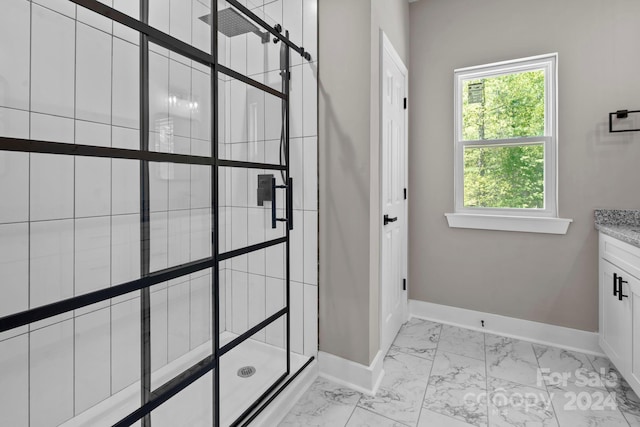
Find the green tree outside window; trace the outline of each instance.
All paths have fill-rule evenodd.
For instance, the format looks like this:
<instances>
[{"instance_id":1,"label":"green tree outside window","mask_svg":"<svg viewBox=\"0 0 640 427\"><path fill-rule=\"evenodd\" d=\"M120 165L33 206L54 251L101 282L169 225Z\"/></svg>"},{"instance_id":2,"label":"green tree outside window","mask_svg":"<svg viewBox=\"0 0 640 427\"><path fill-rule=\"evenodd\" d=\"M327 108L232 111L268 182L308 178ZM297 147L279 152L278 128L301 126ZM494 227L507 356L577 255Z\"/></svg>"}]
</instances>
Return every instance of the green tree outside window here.
<instances>
[{"instance_id":1,"label":"green tree outside window","mask_svg":"<svg viewBox=\"0 0 640 427\"><path fill-rule=\"evenodd\" d=\"M523 137L545 136L545 74L542 69L524 72L507 74L483 79L464 81L462 103L462 138L467 141L499 140ZM464 207L505 208L544 208L544 144L541 139L540 143L492 145L466 145L464 149Z\"/></svg>"}]
</instances>

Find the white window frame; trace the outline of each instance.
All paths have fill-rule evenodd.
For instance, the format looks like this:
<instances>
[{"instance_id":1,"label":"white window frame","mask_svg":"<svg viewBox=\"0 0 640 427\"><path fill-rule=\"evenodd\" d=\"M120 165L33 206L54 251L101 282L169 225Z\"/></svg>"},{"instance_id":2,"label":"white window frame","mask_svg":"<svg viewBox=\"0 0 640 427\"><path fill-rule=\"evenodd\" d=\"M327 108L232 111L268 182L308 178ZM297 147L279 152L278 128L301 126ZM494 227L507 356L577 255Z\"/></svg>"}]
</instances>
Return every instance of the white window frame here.
<instances>
[{"instance_id":1,"label":"white window frame","mask_svg":"<svg viewBox=\"0 0 640 427\"><path fill-rule=\"evenodd\" d=\"M565 234L572 220L558 218L557 185L557 53L549 54L454 70L454 109L455 125L454 177L455 214L446 214L450 227L463 228L474 228L509 231L536 232L558 234ZM464 140L462 132L463 126L462 108L464 81L537 70L543 70L545 74L545 130L543 136L487 140ZM544 143L544 208L498 208L464 207L464 149L468 146L495 146L522 145L529 143Z\"/></svg>"}]
</instances>

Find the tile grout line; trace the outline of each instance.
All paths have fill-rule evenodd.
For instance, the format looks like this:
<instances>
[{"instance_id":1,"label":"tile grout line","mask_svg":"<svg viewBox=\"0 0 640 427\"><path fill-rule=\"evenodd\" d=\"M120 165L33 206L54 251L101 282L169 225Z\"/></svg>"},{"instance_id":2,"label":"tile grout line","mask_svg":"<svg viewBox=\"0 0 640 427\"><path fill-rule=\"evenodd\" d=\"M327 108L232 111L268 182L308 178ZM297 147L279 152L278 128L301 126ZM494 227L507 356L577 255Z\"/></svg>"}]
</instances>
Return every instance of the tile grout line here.
<instances>
[{"instance_id":1,"label":"tile grout line","mask_svg":"<svg viewBox=\"0 0 640 427\"><path fill-rule=\"evenodd\" d=\"M515 380L496 376L497 375L488 375L488 362L487 364L487 376L498 380L514 384L522 387L526 387L533 388L539 390L546 391L546 387L544 388L537 385L533 385L525 383L520 382ZM531 345L533 344L531 342L518 339L494 334L490 334L498 337L508 339L510 340L510 344L513 348L517 342L519 342ZM485 349L485 358L486 356L486 347ZM535 351L534 356L535 358Z\"/></svg>"},{"instance_id":2,"label":"tile grout line","mask_svg":"<svg viewBox=\"0 0 640 427\"><path fill-rule=\"evenodd\" d=\"M555 419L558 426L561 426L558 416L558 412L556 408L556 406L553 402L552 397L552 393L549 392L549 389L547 385L547 382L543 380L543 383L548 396L549 396L549 401L553 410ZM538 368L538 373L539 371L540 373L541 369L539 358L537 353L532 343L528 344L531 345L536 361Z\"/></svg>"},{"instance_id":3,"label":"tile grout line","mask_svg":"<svg viewBox=\"0 0 640 427\"><path fill-rule=\"evenodd\" d=\"M627 417L625 415L625 411L622 411L622 410L618 404L614 396L614 401L616 402L616 408L620 413L627 424L631 427L631 423ZM587 360L591 366L594 371L602 381L602 376L601 378L600 373L596 368L594 364L588 355L586 356ZM606 385L606 381L605 379L605 384L603 384L603 386L608 395L611 396L612 391ZM616 397L615 390L613 390L614 395ZM616 371L617 373L617 368Z\"/></svg>"},{"instance_id":4,"label":"tile grout line","mask_svg":"<svg viewBox=\"0 0 640 427\"><path fill-rule=\"evenodd\" d=\"M183 284L181 283L174 283L174 285L170 285L170 281L166 282L166 309L167 329L166 334L167 338L166 353L166 360L169 364L170 356L170 339L171 335L170 331L171 326L170 317L170 287ZM167 203L166 207L167 211L162 213L166 213L166 234L167 238L166 243L166 267L169 267L170 239L170 210L171 200L170 181L167 181L166 189ZM170 58L171 49L167 49L166 60L167 78L166 82L167 94L170 95L171 83L171 64L172 58ZM166 118L168 124L171 118L171 106L167 99L166 110ZM171 31L171 15L169 12L168 17L168 26L167 33ZM151 206L151 182L150 180L149 205ZM151 132L151 118L149 112L149 132ZM151 232L150 230L149 237L151 248ZM170 165L167 163L167 175L169 175L168 169ZM157 137L157 133L153 131L155 139ZM149 66L149 74L151 74L151 66ZM171 137L173 137L173 129L171 129ZM164 54L158 54L164 58ZM168 6L170 11L170 0ZM152 79L149 75L149 81ZM151 96L150 91L148 96ZM159 163L157 166L161 166ZM151 212L151 207L149 209Z\"/></svg>"},{"instance_id":5,"label":"tile grout line","mask_svg":"<svg viewBox=\"0 0 640 427\"><path fill-rule=\"evenodd\" d=\"M246 304L246 324L248 329L251 328L250 315L250 302L251 298L250 293L251 289L249 281L249 253L242 256L246 261L246 270L247 268L246 277L247 288L246 297L247 295ZM246 181L245 188L247 192L246 209L246 235L247 239L245 243L247 246L249 243L249 231L250 227L249 220L249 213L248 209L249 205L249 193L248 189L249 179L249 171L245 170ZM243 34L244 43L245 47L244 48L245 57L244 62L245 68L244 73L247 74L248 69L249 57L248 53L249 47L249 40L247 36ZM249 130L250 130L249 120L247 118L246 123L246 133L248 141L246 148L246 156L245 160L248 162L251 142ZM249 106L248 100L246 100L247 106ZM240 191L244 191L241 188Z\"/></svg>"},{"instance_id":6,"label":"tile grout line","mask_svg":"<svg viewBox=\"0 0 640 427\"><path fill-rule=\"evenodd\" d=\"M27 298L27 307L31 308L31 227L31 155L29 152L28 157L27 179L28 183L27 189L28 193L27 210ZM29 1L29 92L28 135L31 139L32 84L33 74L32 70L33 54L33 3ZM32 408L31 401L31 334L31 325L27 325L25 334L27 341L27 425L31 427L31 412Z\"/></svg>"},{"instance_id":7,"label":"tile grout line","mask_svg":"<svg viewBox=\"0 0 640 427\"><path fill-rule=\"evenodd\" d=\"M348 418L344 426L345 427L348 425L355 412L356 408L358 408L358 405L360 401L362 398L362 393L360 393L360 398L359 396L358 400L351 411L351 413Z\"/></svg>"},{"instance_id":8,"label":"tile grout line","mask_svg":"<svg viewBox=\"0 0 640 427\"><path fill-rule=\"evenodd\" d=\"M113 209L114 199L113 195L114 191L113 185L114 169L114 164L113 159L110 159L110 223L109 266L109 286L113 286ZM115 34L113 21L110 21L111 29L111 59L110 90L110 146L113 147L113 118L114 112L113 103L114 61L115 63L114 50L114 36ZM112 309L114 300L110 299L108 304L109 322L109 337L108 341L109 347L109 395L112 395L113 387L113 317ZM113 0L110 5L113 6Z\"/></svg>"},{"instance_id":9,"label":"tile grout line","mask_svg":"<svg viewBox=\"0 0 640 427\"><path fill-rule=\"evenodd\" d=\"M433 368L436 359L441 336L442 332L443 325L439 324L440 330L438 334L438 341L437 341L431 366L427 380L427 384L421 401L421 405L417 422L418 425L422 416L423 411L425 408L424 406L429 385L431 376L433 373Z\"/></svg>"},{"instance_id":10,"label":"tile grout line","mask_svg":"<svg viewBox=\"0 0 640 427\"><path fill-rule=\"evenodd\" d=\"M364 411L368 412L377 416L393 422L393 423L402 425L403 426L409 427L409 424L394 419L387 416L383 414L380 414L370 409L362 407L357 406L356 409L360 409ZM354 412L355 414L355 409Z\"/></svg>"},{"instance_id":11,"label":"tile grout line","mask_svg":"<svg viewBox=\"0 0 640 427\"><path fill-rule=\"evenodd\" d=\"M76 132L77 102L78 92L77 88L78 48L78 28L77 5L74 5L74 53L74 68L73 72L74 90L74 112L73 135L73 144L77 143L76 139L77 137ZM73 156L73 247L73 259L72 263L73 273L73 279L72 284L74 297L76 294L76 237L76 224L77 220L76 216L77 192L76 184L77 172L77 161L76 156ZM77 362L76 357L76 333L77 313L75 309L72 313L72 361L73 369L72 400L72 419L76 414L76 402L77 398L76 379Z\"/></svg>"},{"instance_id":12,"label":"tile grout line","mask_svg":"<svg viewBox=\"0 0 640 427\"><path fill-rule=\"evenodd\" d=\"M489 416L490 418L490 407L489 403L491 399L490 400L489 385L489 379L487 363L487 358L486 337L486 333L483 332L483 347L485 359L484 361L485 375L485 385L486 407L487 425L490 425Z\"/></svg>"},{"instance_id":13,"label":"tile grout line","mask_svg":"<svg viewBox=\"0 0 640 427\"><path fill-rule=\"evenodd\" d=\"M35 223L59 222L64 221L69 221L77 219L102 219L107 218L111 216L116 217L129 217L139 215L139 212L132 212L128 213L122 213L110 215L94 215L71 217L64 217L60 218L48 219L29 221L16 221L12 222L0 223L0 226L9 225L26 224L30 222ZM173 213L183 213L190 212L190 209L173 209L175 210L163 211L152 211L151 214L161 213L159 214L166 213L164 214ZM210 208L194 208L193 211L205 211ZM40 153L32 153L35 154L42 154ZM128 158L123 160L129 160Z\"/></svg>"},{"instance_id":14,"label":"tile grout line","mask_svg":"<svg viewBox=\"0 0 640 427\"><path fill-rule=\"evenodd\" d=\"M9 106L0 106L0 108L13 111L28 113L31 115L47 116L67 120L71 120L76 122L93 124L98 125L105 126L110 126L110 124L102 121L89 119L85 118L77 118L54 113L37 110L32 110L30 106L29 109L25 109ZM140 130L133 127L121 125L113 125L113 127L125 129L130 130ZM203 139L196 138L197 140L204 141ZM139 47L136 45L134 46L137 48Z\"/></svg>"},{"instance_id":15,"label":"tile grout line","mask_svg":"<svg viewBox=\"0 0 640 427\"><path fill-rule=\"evenodd\" d=\"M191 249L192 245L192 234L193 226L192 221L193 213L192 200L193 196L192 173L193 165L184 165L189 167L189 212L188 253L188 259L192 261L192 253ZM192 336L193 320L192 305L193 279L191 274L189 274L189 328L188 332L189 340L189 351L192 351ZM188 67L189 71L189 98L190 106L193 102L193 62L191 59ZM189 153L192 154L192 138L193 116L193 110L189 109ZM189 2L190 30L190 44L193 45L193 0Z\"/></svg>"}]
</instances>

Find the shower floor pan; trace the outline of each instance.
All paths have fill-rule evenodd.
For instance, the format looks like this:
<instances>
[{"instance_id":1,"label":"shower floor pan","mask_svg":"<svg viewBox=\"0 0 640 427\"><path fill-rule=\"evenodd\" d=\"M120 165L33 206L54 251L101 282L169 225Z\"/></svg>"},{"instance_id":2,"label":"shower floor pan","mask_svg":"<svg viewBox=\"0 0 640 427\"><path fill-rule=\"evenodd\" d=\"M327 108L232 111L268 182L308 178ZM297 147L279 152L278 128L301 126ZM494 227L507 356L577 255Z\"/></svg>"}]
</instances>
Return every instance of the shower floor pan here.
<instances>
[{"instance_id":1,"label":"shower floor pan","mask_svg":"<svg viewBox=\"0 0 640 427\"><path fill-rule=\"evenodd\" d=\"M281 348L249 339L222 356L220 363L220 395L221 426L229 426L286 371L286 351ZM212 427L212 373L208 373L152 412L151 419L153 427ZM61 425L65 427L86 427L111 426L139 407L141 385L137 382L115 394ZM211 341L198 347L152 374L152 385L154 389L211 354ZM308 357L291 352L291 374L299 369L307 362ZM224 331L220 336L221 347L238 336ZM254 374L246 378L239 376L237 371L248 366L255 368ZM140 421L133 426L141 426Z\"/></svg>"}]
</instances>

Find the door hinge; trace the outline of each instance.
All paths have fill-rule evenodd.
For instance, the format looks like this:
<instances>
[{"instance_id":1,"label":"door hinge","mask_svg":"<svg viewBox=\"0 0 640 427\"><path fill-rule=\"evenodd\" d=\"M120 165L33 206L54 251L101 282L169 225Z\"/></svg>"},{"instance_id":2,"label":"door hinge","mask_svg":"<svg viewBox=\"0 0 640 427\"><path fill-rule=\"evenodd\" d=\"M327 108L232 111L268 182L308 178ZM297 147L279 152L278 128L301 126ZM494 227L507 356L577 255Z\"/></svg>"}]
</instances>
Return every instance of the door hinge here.
<instances>
[{"instance_id":1,"label":"door hinge","mask_svg":"<svg viewBox=\"0 0 640 427\"><path fill-rule=\"evenodd\" d=\"M404 198L406 201L407 197L407 188L404 188Z\"/></svg>"},{"instance_id":2,"label":"door hinge","mask_svg":"<svg viewBox=\"0 0 640 427\"><path fill-rule=\"evenodd\" d=\"M404 100L404 107L405 111L407 109L407 105L408 101L407 102L407 97L405 97Z\"/></svg>"},{"instance_id":3,"label":"door hinge","mask_svg":"<svg viewBox=\"0 0 640 427\"><path fill-rule=\"evenodd\" d=\"M403 279L403 290L407 291L406 290L407 288L406 283L406 279Z\"/></svg>"}]
</instances>

